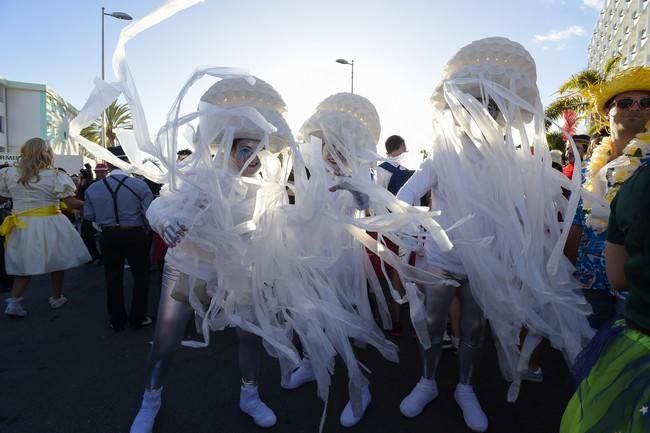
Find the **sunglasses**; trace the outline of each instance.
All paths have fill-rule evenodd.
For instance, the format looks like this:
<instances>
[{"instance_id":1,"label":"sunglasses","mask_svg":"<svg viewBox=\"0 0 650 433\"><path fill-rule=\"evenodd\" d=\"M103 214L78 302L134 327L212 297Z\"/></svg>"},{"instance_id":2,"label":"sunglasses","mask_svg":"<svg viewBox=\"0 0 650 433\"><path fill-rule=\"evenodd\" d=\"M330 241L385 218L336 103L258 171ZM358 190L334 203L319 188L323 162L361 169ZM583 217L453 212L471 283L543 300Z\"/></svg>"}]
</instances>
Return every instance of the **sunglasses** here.
<instances>
[{"instance_id":1,"label":"sunglasses","mask_svg":"<svg viewBox=\"0 0 650 433\"><path fill-rule=\"evenodd\" d=\"M650 109L650 97L634 98L630 97L626 97L617 100L613 102L610 106L616 105L617 108L624 110L631 108L636 102L640 109Z\"/></svg>"}]
</instances>

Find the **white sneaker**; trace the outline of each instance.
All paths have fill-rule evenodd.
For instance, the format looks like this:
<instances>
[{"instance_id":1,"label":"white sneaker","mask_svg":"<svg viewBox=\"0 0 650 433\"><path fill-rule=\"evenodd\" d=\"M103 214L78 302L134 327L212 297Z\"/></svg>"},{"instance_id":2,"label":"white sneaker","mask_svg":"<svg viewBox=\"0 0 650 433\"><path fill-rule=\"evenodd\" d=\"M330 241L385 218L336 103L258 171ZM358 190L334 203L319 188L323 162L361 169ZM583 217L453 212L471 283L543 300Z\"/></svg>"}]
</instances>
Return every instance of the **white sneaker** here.
<instances>
[{"instance_id":1,"label":"white sneaker","mask_svg":"<svg viewBox=\"0 0 650 433\"><path fill-rule=\"evenodd\" d=\"M267 428L273 427L277 421L276 414L260 399L257 386L242 386L240 390L240 401L239 405L241 410L253 418L254 423L260 427Z\"/></svg>"},{"instance_id":2,"label":"white sneaker","mask_svg":"<svg viewBox=\"0 0 650 433\"><path fill-rule=\"evenodd\" d=\"M290 390L298 388L306 383L311 382L316 380L316 379L311 363L308 359L303 359L299 364L298 368L292 372L292 373L287 384L280 385L285 389Z\"/></svg>"},{"instance_id":3,"label":"white sneaker","mask_svg":"<svg viewBox=\"0 0 650 433\"><path fill-rule=\"evenodd\" d=\"M485 432L488 427L488 420L478 401L472 386L458 383L454 395L456 401L462 410L465 422L468 428L476 432Z\"/></svg>"},{"instance_id":4,"label":"white sneaker","mask_svg":"<svg viewBox=\"0 0 650 433\"><path fill-rule=\"evenodd\" d=\"M349 400L340 416L340 422L343 427L352 427L359 423L361 420L372 399L371 394L369 390L369 385L365 385L362 389L362 413L358 417L354 415L352 408L351 402Z\"/></svg>"},{"instance_id":5,"label":"white sneaker","mask_svg":"<svg viewBox=\"0 0 650 433\"><path fill-rule=\"evenodd\" d=\"M7 306L3 314L16 317L24 317L27 315L27 311L22 307L21 302L24 298L20 297L21 298L15 298L11 297L6 299Z\"/></svg>"},{"instance_id":6,"label":"white sneaker","mask_svg":"<svg viewBox=\"0 0 650 433\"><path fill-rule=\"evenodd\" d=\"M412 418L418 416L428 404L438 396L438 391L436 381L422 377L412 390L402 401L400 405L400 410L403 415Z\"/></svg>"},{"instance_id":7,"label":"white sneaker","mask_svg":"<svg viewBox=\"0 0 650 433\"><path fill-rule=\"evenodd\" d=\"M67 298L63 295L61 295L61 296L57 298L51 297L49 299L49 303L51 308L53 309L57 309L59 308L67 302Z\"/></svg>"},{"instance_id":8,"label":"white sneaker","mask_svg":"<svg viewBox=\"0 0 650 433\"><path fill-rule=\"evenodd\" d=\"M141 407L134 420L129 433L152 433L153 426L158 412L161 406L161 395L162 387L156 390L145 390L142 401Z\"/></svg>"}]
</instances>

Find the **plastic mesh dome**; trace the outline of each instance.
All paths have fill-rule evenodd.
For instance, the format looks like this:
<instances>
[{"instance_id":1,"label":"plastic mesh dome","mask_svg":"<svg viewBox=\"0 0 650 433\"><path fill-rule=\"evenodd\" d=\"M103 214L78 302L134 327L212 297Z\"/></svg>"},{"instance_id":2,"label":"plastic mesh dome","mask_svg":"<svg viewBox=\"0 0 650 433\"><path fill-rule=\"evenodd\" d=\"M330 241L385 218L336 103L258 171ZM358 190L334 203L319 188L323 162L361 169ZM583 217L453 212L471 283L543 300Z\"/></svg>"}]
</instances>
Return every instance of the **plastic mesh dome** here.
<instances>
[{"instance_id":1,"label":"plastic mesh dome","mask_svg":"<svg viewBox=\"0 0 650 433\"><path fill-rule=\"evenodd\" d=\"M284 116L287 112L287 106L279 94L271 85L254 76L255 83L251 84L243 77L223 79L215 83L201 96L201 101L223 108L252 107L258 110L266 119L270 123L276 127L277 131L271 135L270 140L272 151L277 151L293 141L293 136ZM258 138L252 130L243 127L240 132L236 134L236 138Z\"/></svg>"},{"instance_id":2,"label":"plastic mesh dome","mask_svg":"<svg viewBox=\"0 0 650 433\"><path fill-rule=\"evenodd\" d=\"M451 80L456 80L464 78L479 78L497 83L510 90L529 103L534 106L538 97L536 67L534 60L527 50L521 44L502 37L490 37L473 42L460 49L448 62L443 73L442 81L436 88L431 98L435 108L443 110L446 106L443 94L443 82ZM480 90L478 85L470 86L464 90L475 96L480 96Z\"/></svg>"},{"instance_id":3,"label":"plastic mesh dome","mask_svg":"<svg viewBox=\"0 0 650 433\"><path fill-rule=\"evenodd\" d=\"M372 103L367 99L359 95L348 93L338 93L328 97L319 104L315 114L308 120L304 124L301 129L302 136L305 138L313 132L319 130L320 114L328 112L335 112L344 113L351 117L346 124L346 128L352 129L356 127L352 124L357 122L367 131L368 135L375 145L379 140L381 128L378 114ZM351 121L356 119L356 122Z\"/></svg>"}]
</instances>

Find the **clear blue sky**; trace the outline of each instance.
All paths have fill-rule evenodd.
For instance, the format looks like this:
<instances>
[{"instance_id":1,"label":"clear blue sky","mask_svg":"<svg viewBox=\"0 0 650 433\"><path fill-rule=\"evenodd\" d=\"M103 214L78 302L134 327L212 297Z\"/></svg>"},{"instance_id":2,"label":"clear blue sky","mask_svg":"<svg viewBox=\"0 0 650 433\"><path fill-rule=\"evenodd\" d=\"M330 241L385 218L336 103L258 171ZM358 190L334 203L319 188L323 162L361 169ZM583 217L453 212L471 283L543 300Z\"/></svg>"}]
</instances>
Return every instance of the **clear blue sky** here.
<instances>
[{"instance_id":1,"label":"clear blue sky","mask_svg":"<svg viewBox=\"0 0 650 433\"><path fill-rule=\"evenodd\" d=\"M598 14L598 0L465 0L461 1L357 0L296 1L292 0L206 0L140 35L127 46L127 56L152 128L158 128L182 84L197 66L229 66L245 68L272 84L288 103L290 123L295 132L322 99L333 93L350 90L350 67L333 62L340 57L355 60L355 92L367 97L376 105L382 122L382 142L390 134L402 134L412 151L428 145L431 135L431 108L428 98L439 80L445 63L459 48L473 40L490 36L504 36L520 42L530 50L538 65L538 83L544 104L550 102L559 84L570 75L587 66L587 49ZM109 12L122 10L137 19L160 4L163 0L0 0L0 75L10 80L46 84L77 107L81 107L91 90L94 77L100 75L101 5ZM106 79L112 81L111 57L121 28L128 22L105 17Z\"/></svg>"}]
</instances>

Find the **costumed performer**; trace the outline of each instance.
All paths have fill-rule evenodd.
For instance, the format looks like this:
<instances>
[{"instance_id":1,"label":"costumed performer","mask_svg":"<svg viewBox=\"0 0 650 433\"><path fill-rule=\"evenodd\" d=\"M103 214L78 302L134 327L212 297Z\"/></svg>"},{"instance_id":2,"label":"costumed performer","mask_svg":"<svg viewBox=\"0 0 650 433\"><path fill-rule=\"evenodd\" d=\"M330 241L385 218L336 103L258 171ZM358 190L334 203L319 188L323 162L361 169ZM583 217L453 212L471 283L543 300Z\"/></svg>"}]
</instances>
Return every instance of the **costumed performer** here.
<instances>
[{"instance_id":1,"label":"costumed performer","mask_svg":"<svg viewBox=\"0 0 650 433\"><path fill-rule=\"evenodd\" d=\"M294 207L309 215L309 223L303 225L313 242L312 254L330 257L330 263L323 272L334 277L324 289L334 294L345 305L357 312L366 322L366 334L377 335L381 332L375 324L369 293L373 295L378 310L379 318L385 328L390 328L391 320L382 290L365 248L372 243L375 250L382 249L382 258L412 277L430 281L439 281L437 276L428 274L414 275L415 269L410 269L393 253L383 248L363 230L379 232L379 238L392 235L403 246L403 242L395 236L396 231L416 231L417 223L428 225L430 232L440 237L441 248L450 248L449 242L427 213L413 209L396 200L390 192L375 184L371 176L371 167L382 158L374 152L380 131L379 117L373 105L359 94L339 93L327 98L319 104L314 115L307 120L301 129L303 140L300 149L309 173L309 178L300 169L300 164L296 162L296 201ZM340 424L351 428L361 420L371 400L368 381L355 363L347 362L350 399L340 416ZM318 377L315 363L307 352L288 382L282 385L288 389L294 389ZM417 294L411 290L410 295L416 323L423 324ZM396 291L392 288L392 294L403 303ZM348 353L350 361L354 361L354 353ZM301 338L304 347L310 343ZM426 335L420 335L426 341Z\"/></svg>"},{"instance_id":2,"label":"costumed performer","mask_svg":"<svg viewBox=\"0 0 650 433\"><path fill-rule=\"evenodd\" d=\"M553 169L543 130L543 111L537 88L535 63L523 46L507 39L495 37L476 41L462 48L446 65L442 82L433 93L434 117L434 140L431 158L408 180L397 197L412 204L430 189L433 208L441 209L441 223L454 245L451 252L440 251L431 241L424 241L425 258L420 258L417 264L431 270L443 270L460 283L461 309L461 337L459 351L459 381L454 396L461 409L467 426L474 431L487 431L488 422L471 384L485 316L489 320L496 339L501 368L505 378L512 382L507 399L514 402L531 354L544 336L571 361L592 335L585 317L589 310L571 277L571 265L561 253L564 237L557 213L569 214L576 208L577 196L569 203L562 194L562 187L575 190L580 187ZM453 289L448 286L420 286L426 297L427 317L432 343L430 349L420 348L422 377L400 406L401 413L410 417L417 416L438 394L435 377ZM529 330L523 348L518 347L523 329Z\"/></svg>"},{"instance_id":3,"label":"costumed performer","mask_svg":"<svg viewBox=\"0 0 650 433\"><path fill-rule=\"evenodd\" d=\"M289 202L285 194L277 194L277 188L264 188L273 177L281 174L269 170L283 171L277 155L294 140L283 116L286 108L280 96L270 85L255 77L253 85L243 78L228 78L215 83L201 98L199 125L194 138L195 150L178 173L178 188L175 192L166 187L159 198L153 202L147 214L152 228L159 233L170 247L166 257L156 329L149 361L149 374L141 408L131 428L132 433L150 432L160 404L165 374L171 357L180 345L187 322L195 310L202 316L204 330L222 329L240 322L237 332L240 340L239 359L241 376L240 407L261 427L272 427L276 422L276 415L259 397L257 383L260 355L260 337L246 330L244 322L256 327L254 295L250 290L251 254L248 239L255 228L255 219L266 209L258 209L257 196L265 196L265 206L272 206L269 197L275 197L275 206ZM263 176L264 158L270 161ZM217 152L213 160L210 152ZM290 160L285 153L283 160Z\"/></svg>"}]
</instances>

